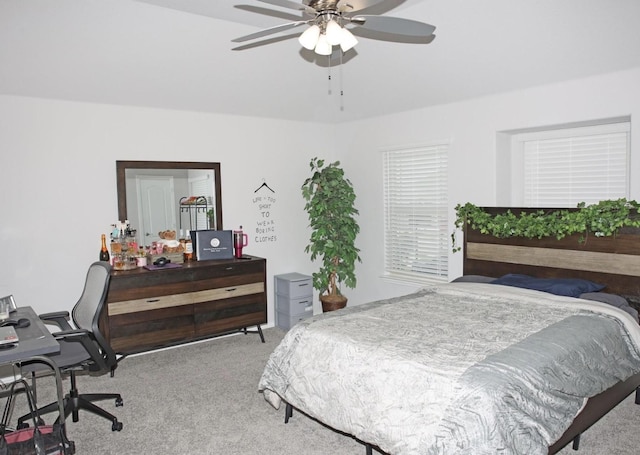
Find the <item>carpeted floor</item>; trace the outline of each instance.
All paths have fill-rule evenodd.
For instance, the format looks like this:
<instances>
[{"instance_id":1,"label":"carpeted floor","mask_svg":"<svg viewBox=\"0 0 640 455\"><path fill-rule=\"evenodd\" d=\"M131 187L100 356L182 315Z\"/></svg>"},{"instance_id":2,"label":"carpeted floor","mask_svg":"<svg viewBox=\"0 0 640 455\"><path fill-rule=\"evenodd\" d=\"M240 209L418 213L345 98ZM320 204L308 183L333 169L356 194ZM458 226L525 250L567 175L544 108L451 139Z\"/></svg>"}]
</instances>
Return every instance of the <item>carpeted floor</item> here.
<instances>
[{"instance_id":1,"label":"carpeted floor","mask_svg":"<svg viewBox=\"0 0 640 455\"><path fill-rule=\"evenodd\" d=\"M117 454L164 453L197 455L202 454L321 455L365 455L365 446L352 438L333 431L297 412L287 425L283 423L284 409L274 410L257 391L257 385L268 356L282 338L283 332L275 327L264 331L266 343L262 344L256 334L230 336L200 343L128 358L121 362L114 377L79 377L79 392L121 392L125 406L116 408L113 402L102 402L104 407L115 414L125 424L122 432L111 432L111 422L86 413L81 413L79 422L68 421L68 435L76 443L77 454ZM631 397L582 436L581 449L577 452L568 447L560 453L584 455L635 455L640 453L640 410ZM37 384L40 404L53 400L52 378L41 378Z\"/></svg>"}]
</instances>

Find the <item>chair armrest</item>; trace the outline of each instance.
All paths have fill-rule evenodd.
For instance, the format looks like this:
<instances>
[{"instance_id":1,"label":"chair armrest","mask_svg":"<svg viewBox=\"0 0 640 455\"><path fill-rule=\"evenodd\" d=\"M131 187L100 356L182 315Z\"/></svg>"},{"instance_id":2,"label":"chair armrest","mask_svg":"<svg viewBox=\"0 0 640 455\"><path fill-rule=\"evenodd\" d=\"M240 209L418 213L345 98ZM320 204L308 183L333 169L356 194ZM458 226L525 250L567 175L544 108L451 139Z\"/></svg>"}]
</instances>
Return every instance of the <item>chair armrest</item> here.
<instances>
[{"instance_id":1,"label":"chair armrest","mask_svg":"<svg viewBox=\"0 0 640 455\"><path fill-rule=\"evenodd\" d=\"M69 317L69 312L67 311L58 311L56 312L44 313L39 315L40 319L44 320L61 318L65 318L65 319Z\"/></svg>"},{"instance_id":2,"label":"chair armrest","mask_svg":"<svg viewBox=\"0 0 640 455\"><path fill-rule=\"evenodd\" d=\"M81 337L90 336L90 332L86 330L82 329L72 329L70 330L65 330L52 333L52 336L57 339L66 339L69 341L73 341L72 338L76 338Z\"/></svg>"},{"instance_id":3,"label":"chair armrest","mask_svg":"<svg viewBox=\"0 0 640 455\"><path fill-rule=\"evenodd\" d=\"M69 315L69 311L59 311L55 312L40 314L39 317L45 324L54 325L58 326L62 331L66 331L73 330L71 326L68 321Z\"/></svg>"},{"instance_id":4,"label":"chair armrest","mask_svg":"<svg viewBox=\"0 0 640 455\"><path fill-rule=\"evenodd\" d=\"M90 331L83 329L72 329L52 333L55 339L60 341L81 343L84 349L85 349L92 360L94 366L89 366L89 371L105 371L107 368L103 355L96 345L94 334Z\"/></svg>"}]
</instances>

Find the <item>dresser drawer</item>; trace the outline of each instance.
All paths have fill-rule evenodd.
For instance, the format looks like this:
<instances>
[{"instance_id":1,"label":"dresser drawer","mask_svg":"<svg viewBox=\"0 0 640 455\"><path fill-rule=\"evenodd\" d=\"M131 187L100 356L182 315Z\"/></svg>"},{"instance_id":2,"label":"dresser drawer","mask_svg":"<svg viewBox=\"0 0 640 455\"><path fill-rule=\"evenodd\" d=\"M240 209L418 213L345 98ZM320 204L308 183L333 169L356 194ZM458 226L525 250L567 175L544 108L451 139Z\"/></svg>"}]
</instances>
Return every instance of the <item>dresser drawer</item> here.
<instances>
[{"instance_id":1,"label":"dresser drawer","mask_svg":"<svg viewBox=\"0 0 640 455\"><path fill-rule=\"evenodd\" d=\"M213 335L228 332L241 327L245 327L267 323L265 299L263 294L254 294L250 295L238 296L222 300L205 302L194 306L194 310L195 332L197 336L202 336Z\"/></svg>"},{"instance_id":2,"label":"dresser drawer","mask_svg":"<svg viewBox=\"0 0 640 455\"><path fill-rule=\"evenodd\" d=\"M108 314L110 317L124 314L147 311L165 308L175 307L185 305L191 305L193 302L192 296L188 293L183 294L179 294L159 296L116 302L112 302L108 303Z\"/></svg>"},{"instance_id":3,"label":"dresser drawer","mask_svg":"<svg viewBox=\"0 0 640 455\"><path fill-rule=\"evenodd\" d=\"M170 344L188 341L194 337L195 333L193 325L193 310L191 305L185 305L168 308L164 308L134 313L124 313L110 317L110 343L115 352L137 352L161 347Z\"/></svg>"},{"instance_id":4,"label":"dresser drawer","mask_svg":"<svg viewBox=\"0 0 640 455\"><path fill-rule=\"evenodd\" d=\"M279 328L286 331L298 323L310 317L312 315L308 314L288 315L280 312L276 312L276 323Z\"/></svg>"},{"instance_id":5,"label":"dresser drawer","mask_svg":"<svg viewBox=\"0 0 640 455\"><path fill-rule=\"evenodd\" d=\"M309 296L313 296L312 277L298 273L289 273L287 274L277 275L274 277L275 285L275 293L284 297L295 298Z\"/></svg>"},{"instance_id":6,"label":"dresser drawer","mask_svg":"<svg viewBox=\"0 0 640 455\"><path fill-rule=\"evenodd\" d=\"M308 296L295 299L285 297L281 295L276 295L276 311L290 316L306 314L313 315L313 300L312 296Z\"/></svg>"},{"instance_id":7,"label":"dresser drawer","mask_svg":"<svg viewBox=\"0 0 640 455\"><path fill-rule=\"evenodd\" d=\"M201 291L170 295L159 296L118 302L112 302L108 303L108 315L112 316L129 313L141 312L165 308L196 304L210 301L226 299L239 296L257 294L264 292L264 282L253 283L217 289L209 289Z\"/></svg>"}]
</instances>

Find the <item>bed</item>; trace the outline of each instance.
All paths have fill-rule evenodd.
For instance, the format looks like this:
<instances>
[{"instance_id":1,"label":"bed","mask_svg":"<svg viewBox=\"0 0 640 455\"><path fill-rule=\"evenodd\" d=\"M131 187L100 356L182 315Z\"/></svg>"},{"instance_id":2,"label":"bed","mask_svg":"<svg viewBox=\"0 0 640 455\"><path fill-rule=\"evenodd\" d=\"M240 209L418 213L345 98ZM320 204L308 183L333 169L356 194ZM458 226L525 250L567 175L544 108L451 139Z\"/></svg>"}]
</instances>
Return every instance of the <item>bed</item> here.
<instances>
[{"instance_id":1,"label":"bed","mask_svg":"<svg viewBox=\"0 0 640 455\"><path fill-rule=\"evenodd\" d=\"M557 241L500 240L471 231L465 233L464 280L454 283L429 286L407 296L352 307L306 320L292 328L270 357L258 386L268 402L278 409L284 404L286 420L295 408L337 430L351 435L366 444L368 454L374 446L384 453L401 455L409 454L556 453L640 386L640 328L635 311L640 293L640 238L637 232L625 232L613 239L593 238L582 244L575 237ZM560 278L570 289L571 297L515 286L508 280L525 275L536 285ZM623 308L597 296L622 297L631 304ZM496 276L507 280L498 284L491 282ZM595 294L595 300L584 298Z\"/></svg>"}]
</instances>

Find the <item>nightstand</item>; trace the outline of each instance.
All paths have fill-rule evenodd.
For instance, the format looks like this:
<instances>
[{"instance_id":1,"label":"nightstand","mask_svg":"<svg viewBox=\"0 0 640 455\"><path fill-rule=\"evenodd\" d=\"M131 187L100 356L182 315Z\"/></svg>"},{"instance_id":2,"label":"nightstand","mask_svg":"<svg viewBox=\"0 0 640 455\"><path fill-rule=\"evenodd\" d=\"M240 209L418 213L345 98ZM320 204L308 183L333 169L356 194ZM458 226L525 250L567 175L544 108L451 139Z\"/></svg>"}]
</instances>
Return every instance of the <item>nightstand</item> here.
<instances>
[{"instance_id":1,"label":"nightstand","mask_svg":"<svg viewBox=\"0 0 640 455\"><path fill-rule=\"evenodd\" d=\"M309 317L313 316L313 294L312 277L298 273L289 273L274 276L275 285L276 317L276 325L284 330L288 330L297 323Z\"/></svg>"}]
</instances>

